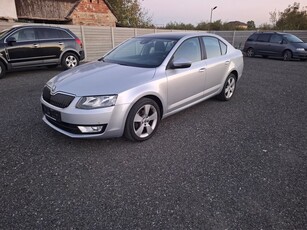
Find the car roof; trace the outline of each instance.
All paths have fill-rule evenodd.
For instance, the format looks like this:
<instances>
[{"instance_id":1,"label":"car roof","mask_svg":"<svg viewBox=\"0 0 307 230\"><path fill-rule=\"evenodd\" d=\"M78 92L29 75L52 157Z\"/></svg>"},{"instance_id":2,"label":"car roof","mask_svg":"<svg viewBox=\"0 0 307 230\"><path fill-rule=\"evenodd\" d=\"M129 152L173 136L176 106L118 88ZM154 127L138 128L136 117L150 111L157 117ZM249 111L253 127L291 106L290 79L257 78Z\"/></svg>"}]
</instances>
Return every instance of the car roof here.
<instances>
[{"instance_id":1,"label":"car roof","mask_svg":"<svg viewBox=\"0 0 307 230\"><path fill-rule=\"evenodd\" d=\"M138 37L159 38L174 39L178 40L185 37L201 36L204 35L211 35L216 36L214 35L209 33L201 32L160 32L162 33L145 34L147 35L136 36Z\"/></svg>"},{"instance_id":2,"label":"car roof","mask_svg":"<svg viewBox=\"0 0 307 230\"><path fill-rule=\"evenodd\" d=\"M253 34L274 34L285 35L290 33L278 32L256 32Z\"/></svg>"},{"instance_id":3,"label":"car roof","mask_svg":"<svg viewBox=\"0 0 307 230\"><path fill-rule=\"evenodd\" d=\"M51 28L62 29L66 30L66 28L58 27L60 26L46 25L35 25L31 24L33 25L15 25L10 28L11 29L26 28Z\"/></svg>"}]
</instances>

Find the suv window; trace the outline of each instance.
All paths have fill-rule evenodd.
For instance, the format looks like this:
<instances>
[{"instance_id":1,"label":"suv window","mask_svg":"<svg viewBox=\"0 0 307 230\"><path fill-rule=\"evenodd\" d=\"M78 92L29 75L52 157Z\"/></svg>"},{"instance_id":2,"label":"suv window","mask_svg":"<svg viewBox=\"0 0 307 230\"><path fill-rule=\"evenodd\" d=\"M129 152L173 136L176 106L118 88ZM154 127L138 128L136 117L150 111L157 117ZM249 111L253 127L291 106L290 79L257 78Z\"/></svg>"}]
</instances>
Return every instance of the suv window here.
<instances>
[{"instance_id":1,"label":"suv window","mask_svg":"<svg viewBox=\"0 0 307 230\"><path fill-rule=\"evenodd\" d=\"M258 37L257 41L262 42L268 42L270 38L270 34L260 34Z\"/></svg>"},{"instance_id":2,"label":"suv window","mask_svg":"<svg viewBox=\"0 0 307 230\"><path fill-rule=\"evenodd\" d=\"M67 38L72 38L68 33L62 30L55 29L51 28L39 28L38 30L38 34L40 39L50 39Z\"/></svg>"},{"instance_id":3,"label":"suv window","mask_svg":"<svg viewBox=\"0 0 307 230\"><path fill-rule=\"evenodd\" d=\"M282 36L277 34L273 34L270 39L271 44L272 43L276 43L281 44L283 40Z\"/></svg>"},{"instance_id":4,"label":"suv window","mask_svg":"<svg viewBox=\"0 0 307 230\"><path fill-rule=\"evenodd\" d=\"M19 30L11 35L10 37L14 37L16 40L16 42L28 41L32 41L37 39L35 33L34 29L32 28L25 28L27 29L23 29Z\"/></svg>"},{"instance_id":5,"label":"suv window","mask_svg":"<svg viewBox=\"0 0 307 230\"><path fill-rule=\"evenodd\" d=\"M211 58L221 56L221 55L226 53L226 45L223 43L219 41L219 39L212 37L204 37L202 38L204 42L207 55L207 58ZM221 48L222 45L223 46L222 49ZM220 47L220 43L221 45Z\"/></svg>"}]
</instances>

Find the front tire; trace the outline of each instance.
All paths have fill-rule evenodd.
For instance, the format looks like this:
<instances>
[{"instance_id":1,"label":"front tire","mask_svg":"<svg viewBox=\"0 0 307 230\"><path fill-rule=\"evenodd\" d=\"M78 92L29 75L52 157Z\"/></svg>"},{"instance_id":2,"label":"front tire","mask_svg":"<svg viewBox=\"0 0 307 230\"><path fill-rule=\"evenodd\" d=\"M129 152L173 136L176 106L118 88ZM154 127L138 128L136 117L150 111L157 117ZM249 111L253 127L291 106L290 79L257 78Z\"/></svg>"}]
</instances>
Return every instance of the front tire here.
<instances>
[{"instance_id":1,"label":"front tire","mask_svg":"<svg viewBox=\"0 0 307 230\"><path fill-rule=\"evenodd\" d=\"M217 97L219 100L226 101L230 100L233 96L236 88L236 77L232 72L227 78L224 84L223 88L221 92Z\"/></svg>"},{"instance_id":2,"label":"front tire","mask_svg":"<svg viewBox=\"0 0 307 230\"><path fill-rule=\"evenodd\" d=\"M284 61L288 61L291 60L292 56L292 52L289 50L285 50L287 51L284 51L283 55L283 59Z\"/></svg>"},{"instance_id":3,"label":"front tire","mask_svg":"<svg viewBox=\"0 0 307 230\"><path fill-rule=\"evenodd\" d=\"M129 113L126 121L125 130L124 134L126 138L132 141L144 141L152 137L156 131L160 122L160 109L157 103L153 100L149 98L143 98L134 104Z\"/></svg>"},{"instance_id":4,"label":"front tire","mask_svg":"<svg viewBox=\"0 0 307 230\"><path fill-rule=\"evenodd\" d=\"M64 69L70 69L75 67L79 65L79 58L76 54L69 52L63 55L62 60L61 65L62 65Z\"/></svg>"}]
</instances>

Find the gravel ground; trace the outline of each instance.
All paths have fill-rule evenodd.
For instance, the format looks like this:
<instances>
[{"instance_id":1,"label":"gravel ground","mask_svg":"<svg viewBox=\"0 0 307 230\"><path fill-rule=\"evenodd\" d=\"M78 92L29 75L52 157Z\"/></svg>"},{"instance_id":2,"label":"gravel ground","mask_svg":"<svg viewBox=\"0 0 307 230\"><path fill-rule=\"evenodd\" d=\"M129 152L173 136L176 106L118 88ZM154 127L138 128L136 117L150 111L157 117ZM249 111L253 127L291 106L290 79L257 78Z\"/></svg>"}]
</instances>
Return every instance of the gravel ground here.
<instances>
[{"instance_id":1,"label":"gravel ground","mask_svg":"<svg viewBox=\"0 0 307 230\"><path fill-rule=\"evenodd\" d=\"M62 69L37 69L9 73L5 78L0 80L0 173L0 229L279 229L307 229L307 169L306 165L307 147L307 62L292 61L288 62L273 59L245 58L245 70L234 97L230 102L222 102L211 99L163 120L155 136L150 140L140 143L132 143L123 138L104 140L83 140L71 139L56 132L43 123L39 99L44 83Z\"/></svg>"}]
</instances>

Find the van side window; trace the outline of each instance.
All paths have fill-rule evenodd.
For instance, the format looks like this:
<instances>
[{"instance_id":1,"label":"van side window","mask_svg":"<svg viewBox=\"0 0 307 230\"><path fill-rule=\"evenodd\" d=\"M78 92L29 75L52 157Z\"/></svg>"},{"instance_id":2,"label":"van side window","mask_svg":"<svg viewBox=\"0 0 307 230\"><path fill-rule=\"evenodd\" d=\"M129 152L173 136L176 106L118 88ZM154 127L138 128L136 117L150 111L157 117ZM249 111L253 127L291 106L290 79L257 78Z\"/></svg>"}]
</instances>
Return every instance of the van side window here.
<instances>
[{"instance_id":1,"label":"van side window","mask_svg":"<svg viewBox=\"0 0 307 230\"><path fill-rule=\"evenodd\" d=\"M283 40L282 36L275 34L274 33L271 37L270 42L272 43L276 43L281 44Z\"/></svg>"},{"instance_id":2,"label":"van side window","mask_svg":"<svg viewBox=\"0 0 307 230\"><path fill-rule=\"evenodd\" d=\"M262 42L269 42L270 36L270 34L260 34L258 37L257 41Z\"/></svg>"}]
</instances>

